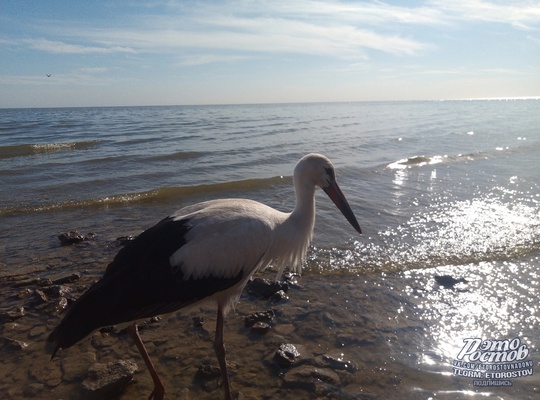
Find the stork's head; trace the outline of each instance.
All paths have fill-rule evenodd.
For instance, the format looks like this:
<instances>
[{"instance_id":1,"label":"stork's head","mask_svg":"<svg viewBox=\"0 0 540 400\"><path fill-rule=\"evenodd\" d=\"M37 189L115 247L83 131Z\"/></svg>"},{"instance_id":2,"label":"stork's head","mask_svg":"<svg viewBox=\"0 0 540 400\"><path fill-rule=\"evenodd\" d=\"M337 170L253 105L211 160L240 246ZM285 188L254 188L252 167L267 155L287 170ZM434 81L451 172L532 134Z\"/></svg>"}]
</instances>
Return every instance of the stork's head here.
<instances>
[{"instance_id":1,"label":"stork's head","mask_svg":"<svg viewBox=\"0 0 540 400\"><path fill-rule=\"evenodd\" d=\"M304 185L321 187L334 203L354 228L361 234L361 229L352 210L349 205L344 195L341 191L336 181L334 168L330 160L324 155L312 153L305 156L299 161L294 170L294 177L295 185Z\"/></svg>"}]
</instances>

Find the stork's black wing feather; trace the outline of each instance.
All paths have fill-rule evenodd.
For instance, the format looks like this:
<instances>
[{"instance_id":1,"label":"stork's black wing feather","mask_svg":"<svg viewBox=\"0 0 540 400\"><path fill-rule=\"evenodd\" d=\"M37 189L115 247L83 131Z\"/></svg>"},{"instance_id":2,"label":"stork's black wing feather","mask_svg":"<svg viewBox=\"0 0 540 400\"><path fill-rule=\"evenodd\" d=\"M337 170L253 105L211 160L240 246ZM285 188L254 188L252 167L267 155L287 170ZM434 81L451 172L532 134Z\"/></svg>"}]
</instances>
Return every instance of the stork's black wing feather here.
<instances>
[{"instance_id":1,"label":"stork's black wing feather","mask_svg":"<svg viewBox=\"0 0 540 400\"><path fill-rule=\"evenodd\" d=\"M225 290L239 282L243 276L242 272L233 278L211 277L184 280L181 269L172 269L169 260L170 256L186 243L186 235L190 228L190 221L166 218L159 223L145 231L119 251L101 279L87 290L73 305L61 322L49 336L49 341L57 343L54 353L60 348L68 348L100 327L136 320L174 311L203 299L219 291Z\"/></svg>"}]
</instances>

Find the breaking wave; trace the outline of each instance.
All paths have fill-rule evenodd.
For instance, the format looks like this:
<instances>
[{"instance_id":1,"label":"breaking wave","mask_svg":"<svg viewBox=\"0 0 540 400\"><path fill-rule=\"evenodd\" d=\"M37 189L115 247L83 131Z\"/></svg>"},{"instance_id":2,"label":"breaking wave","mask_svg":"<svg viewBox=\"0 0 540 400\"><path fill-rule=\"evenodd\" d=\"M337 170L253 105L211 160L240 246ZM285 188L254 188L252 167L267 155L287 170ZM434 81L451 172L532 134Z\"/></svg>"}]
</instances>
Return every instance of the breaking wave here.
<instances>
[{"instance_id":1,"label":"breaking wave","mask_svg":"<svg viewBox=\"0 0 540 400\"><path fill-rule=\"evenodd\" d=\"M51 212L75 208L87 208L131 204L129 203L160 202L164 202L180 198L198 196L226 194L248 192L267 188L271 186L292 182L292 178L288 177L278 176L277 177L258 179L251 179L213 184L207 184L179 187L165 187L141 192L118 194L103 197L65 201L66 202L58 202L27 205L12 207L6 207L0 210L0 216L7 215L13 215L25 213L46 212Z\"/></svg>"},{"instance_id":2,"label":"breaking wave","mask_svg":"<svg viewBox=\"0 0 540 400\"><path fill-rule=\"evenodd\" d=\"M38 154L50 153L63 151L84 150L98 146L100 142L99 140L91 140L87 141L68 142L58 143L30 144L0 146L0 159L4 159L18 157L32 156Z\"/></svg>"}]
</instances>

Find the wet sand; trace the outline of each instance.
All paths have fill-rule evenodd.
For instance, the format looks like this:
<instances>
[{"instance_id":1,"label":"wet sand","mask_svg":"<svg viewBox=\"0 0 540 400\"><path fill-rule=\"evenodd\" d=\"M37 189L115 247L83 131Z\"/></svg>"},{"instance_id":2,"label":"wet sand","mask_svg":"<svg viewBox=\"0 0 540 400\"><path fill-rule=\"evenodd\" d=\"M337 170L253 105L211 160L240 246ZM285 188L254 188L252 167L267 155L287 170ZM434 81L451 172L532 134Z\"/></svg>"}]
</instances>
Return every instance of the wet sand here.
<instances>
[{"instance_id":1,"label":"wet sand","mask_svg":"<svg viewBox=\"0 0 540 400\"><path fill-rule=\"evenodd\" d=\"M451 364L455 349L443 354L434 326L441 322L425 309L441 309L443 303L450 308L463 305L450 303L459 297L459 292L433 286L431 273L358 274L326 275L308 272L291 285L286 300L275 302L244 294L236 309L226 318L225 335L233 392L243 399L366 399L469 398L476 393L484 398L532 399L540 395L539 374L514 380L514 386L503 388L474 388L471 379L453 376ZM63 267L59 267L60 257L55 258L56 268L34 265L32 272L0 277L3 322L0 329L2 352L0 364L0 391L3 399L83 399L81 384L93 362L105 363L121 359L135 361L139 367L132 382L114 399L146 399L152 390L151 379L128 335L120 333L96 333L67 350L60 351L55 359L50 361L51 348L46 342L47 336L60 320L64 297L73 299L99 277L105 265L102 261L84 257L96 251L96 244L59 248L64 254ZM163 315L159 321L148 324L141 329L141 335L165 385L167 399L214 399L223 397L218 379L198 379L197 371L201 365L217 365L212 346L215 318L213 305ZM68 276L69 255L75 252L81 257L80 279L63 285L72 292L56 296L57 286L48 281ZM276 312L267 334L255 333L243 323L246 315L270 309ZM295 344L302 355L290 368L281 367L273 356L282 343ZM117 251L117 246L112 244L101 251L103 260ZM539 350L531 347L531 358L538 370ZM274 279L274 271L265 271L256 276ZM202 327L194 326L193 317L204 318ZM457 342L461 342L462 332L456 331Z\"/></svg>"}]
</instances>

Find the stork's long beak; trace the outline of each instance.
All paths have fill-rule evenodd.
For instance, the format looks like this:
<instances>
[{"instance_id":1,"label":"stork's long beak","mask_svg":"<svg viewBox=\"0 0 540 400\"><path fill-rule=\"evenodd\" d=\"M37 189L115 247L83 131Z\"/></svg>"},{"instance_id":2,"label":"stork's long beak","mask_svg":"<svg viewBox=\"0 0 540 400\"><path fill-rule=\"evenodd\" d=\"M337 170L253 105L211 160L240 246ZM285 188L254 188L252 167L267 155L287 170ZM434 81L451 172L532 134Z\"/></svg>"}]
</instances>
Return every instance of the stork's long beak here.
<instances>
[{"instance_id":1,"label":"stork's long beak","mask_svg":"<svg viewBox=\"0 0 540 400\"><path fill-rule=\"evenodd\" d=\"M339 187L335 181L329 184L329 186L322 188L349 222L358 233L362 233L358 222L344 195Z\"/></svg>"}]
</instances>

